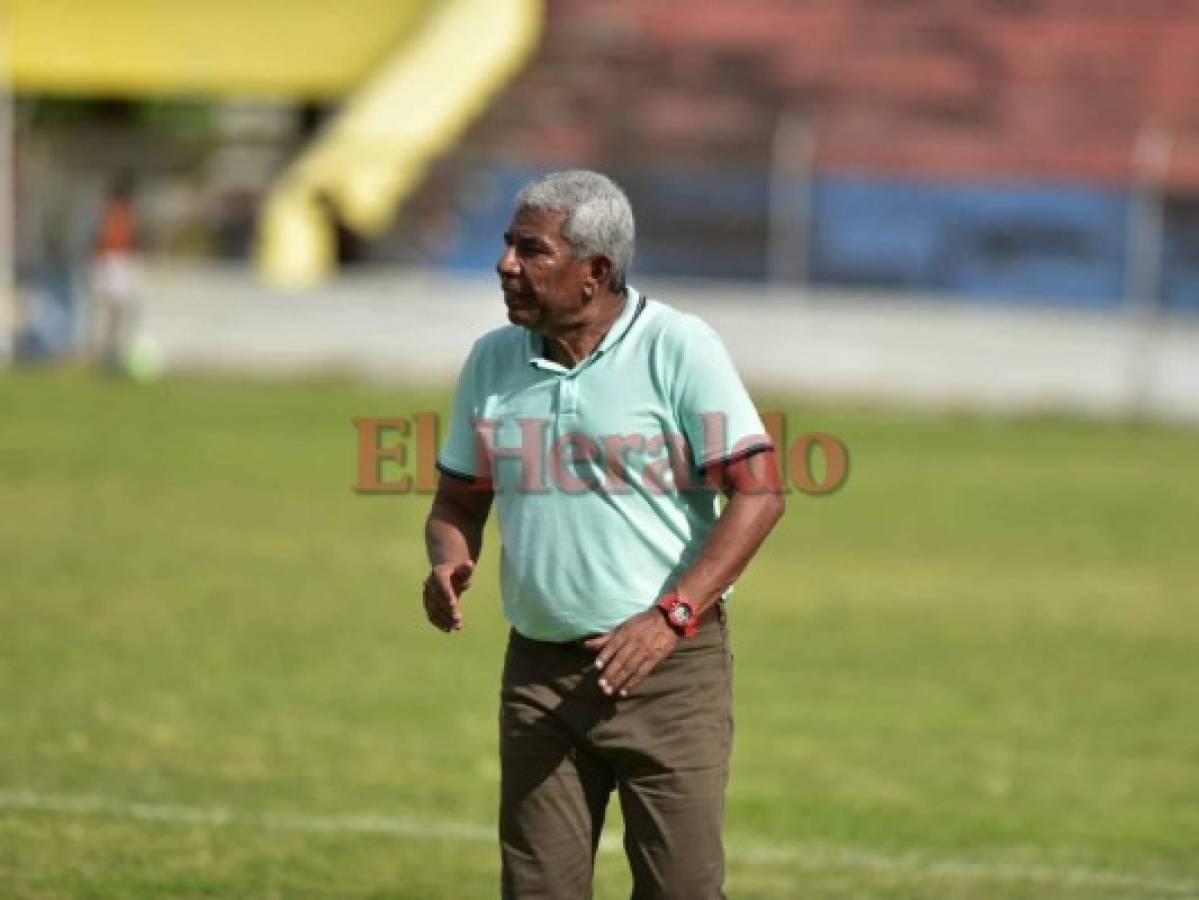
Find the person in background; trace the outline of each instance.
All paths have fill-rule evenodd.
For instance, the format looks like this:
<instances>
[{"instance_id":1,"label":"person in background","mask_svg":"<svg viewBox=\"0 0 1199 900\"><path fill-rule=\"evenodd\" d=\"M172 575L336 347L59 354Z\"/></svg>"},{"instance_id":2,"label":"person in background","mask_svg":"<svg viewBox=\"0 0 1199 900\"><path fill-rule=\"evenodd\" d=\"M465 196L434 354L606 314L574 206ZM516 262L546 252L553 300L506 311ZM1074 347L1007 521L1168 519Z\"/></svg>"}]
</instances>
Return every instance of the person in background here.
<instances>
[{"instance_id":1,"label":"person in background","mask_svg":"<svg viewBox=\"0 0 1199 900\"><path fill-rule=\"evenodd\" d=\"M93 312L92 343L94 354L105 367L118 368L123 364L124 353L134 339L139 319L137 256L138 234L133 198L133 181L126 176L113 183L101 207L97 221L92 264Z\"/></svg>"}]
</instances>

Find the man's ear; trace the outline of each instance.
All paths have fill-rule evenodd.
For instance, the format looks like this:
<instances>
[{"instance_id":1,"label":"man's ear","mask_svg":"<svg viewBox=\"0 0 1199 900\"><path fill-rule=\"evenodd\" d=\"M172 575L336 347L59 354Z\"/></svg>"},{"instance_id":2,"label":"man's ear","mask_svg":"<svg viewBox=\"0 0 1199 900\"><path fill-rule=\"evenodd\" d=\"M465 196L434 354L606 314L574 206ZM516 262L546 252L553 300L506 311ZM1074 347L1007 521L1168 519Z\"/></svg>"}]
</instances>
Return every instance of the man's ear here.
<instances>
[{"instance_id":1,"label":"man's ear","mask_svg":"<svg viewBox=\"0 0 1199 900\"><path fill-rule=\"evenodd\" d=\"M613 267L610 259L602 255L595 255L590 258L589 263L588 280L595 282L595 288L597 292L608 288L611 280Z\"/></svg>"}]
</instances>

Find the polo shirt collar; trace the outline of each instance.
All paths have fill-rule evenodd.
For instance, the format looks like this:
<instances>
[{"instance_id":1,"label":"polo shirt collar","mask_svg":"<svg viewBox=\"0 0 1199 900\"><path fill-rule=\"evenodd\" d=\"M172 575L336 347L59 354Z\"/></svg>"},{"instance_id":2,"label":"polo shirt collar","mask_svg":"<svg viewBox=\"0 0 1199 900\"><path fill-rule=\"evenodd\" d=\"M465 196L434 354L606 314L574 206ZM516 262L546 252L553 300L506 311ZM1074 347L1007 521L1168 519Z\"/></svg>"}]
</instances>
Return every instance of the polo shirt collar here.
<instances>
[{"instance_id":1,"label":"polo shirt collar","mask_svg":"<svg viewBox=\"0 0 1199 900\"><path fill-rule=\"evenodd\" d=\"M627 286L625 292L625 304L621 313L605 335L592 355L599 355L606 352L623 338L631 326L641 302L641 295L631 286Z\"/></svg>"}]
</instances>

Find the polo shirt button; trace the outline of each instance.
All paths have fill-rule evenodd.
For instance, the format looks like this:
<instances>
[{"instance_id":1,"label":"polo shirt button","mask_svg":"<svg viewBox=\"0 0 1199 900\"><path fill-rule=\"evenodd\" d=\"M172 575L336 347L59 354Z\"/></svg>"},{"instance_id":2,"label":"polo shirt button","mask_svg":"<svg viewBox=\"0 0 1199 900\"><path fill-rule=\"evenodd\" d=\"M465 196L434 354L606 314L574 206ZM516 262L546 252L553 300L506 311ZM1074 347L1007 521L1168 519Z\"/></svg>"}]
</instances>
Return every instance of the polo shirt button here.
<instances>
[{"instance_id":1,"label":"polo shirt button","mask_svg":"<svg viewBox=\"0 0 1199 900\"><path fill-rule=\"evenodd\" d=\"M559 383L559 414L575 414L577 411L578 390L576 380L569 378L562 378Z\"/></svg>"}]
</instances>

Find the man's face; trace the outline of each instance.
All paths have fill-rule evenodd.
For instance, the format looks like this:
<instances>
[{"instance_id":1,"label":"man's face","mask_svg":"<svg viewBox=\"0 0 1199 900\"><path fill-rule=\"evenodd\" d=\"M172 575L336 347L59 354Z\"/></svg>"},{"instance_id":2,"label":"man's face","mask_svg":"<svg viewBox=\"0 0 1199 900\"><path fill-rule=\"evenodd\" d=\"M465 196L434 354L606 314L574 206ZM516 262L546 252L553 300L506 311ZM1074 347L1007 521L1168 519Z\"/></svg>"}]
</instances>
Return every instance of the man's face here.
<instances>
[{"instance_id":1,"label":"man's face","mask_svg":"<svg viewBox=\"0 0 1199 900\"><path fill-rule=\"evenodd\" d=\"M496 265L510 322L543 334L582 321L587 283L594 290L590 261L576 259L573 248L561 232L566 213L523 208L516 212L504 236L505 248Z\"/></svg>"}]
</instances>

